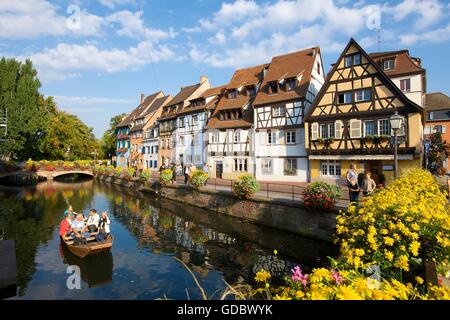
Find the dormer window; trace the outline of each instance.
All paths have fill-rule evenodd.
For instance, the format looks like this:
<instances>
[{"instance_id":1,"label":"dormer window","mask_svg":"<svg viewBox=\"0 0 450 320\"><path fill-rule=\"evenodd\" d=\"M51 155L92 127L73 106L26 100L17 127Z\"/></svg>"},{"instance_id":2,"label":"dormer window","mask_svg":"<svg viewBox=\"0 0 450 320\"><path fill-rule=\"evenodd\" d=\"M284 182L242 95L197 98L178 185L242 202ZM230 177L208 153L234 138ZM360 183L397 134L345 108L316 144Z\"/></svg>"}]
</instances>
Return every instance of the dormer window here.
<instances>
[{"instance_id":1,"label":"dormer window","mask_svg":"<svg viewBox=\"0 0 450 320\"><path fill-rule=\"evenodd\" d=\"M355 66L356 65L360 65L361 63L361 55L362 54L359 53L355 54L349 55L345 57L345 67Z\"/></svg>"},{"instance_id":2,"label":"dormer window","mask_svg":"<svg viewBox=\"0 0 450 320\"><path fill-rule=\"evenodd\" d=\"M274 94L278 93L278 87L277 82L273 81L274 82L269 82L268 85L268 94Z\"/></svg>"},{"instance_id":3,"label":"dormer window","mask_svg":"<svg viewBox=\"0 0 450 320\"><path fill-rule=\"evenodd\" d=\"M231 89L229 90L228 91L228 99L235 99L237 96L237 90L235 89Z\"/></svg>"},{"instance_id":4,"label":"dormer window","mask_svg":"<svg viewBox=\"0 0 450 320\"><path fill-rule=\"evenodd\" d=\"M394 69L394 59L388 59L383 61L383 70L390 70Z\"/></svg>"},{"instance_id":5,"label":"dormer window","mask_svg":"<svg viewBox=\"0 0 450 320\"><path fill-rule=\"evenodd\" d=\"M250 97L254 97L256 94L256 90L255 86L250 86L246 87L246 95Z\"/></svg>"},{"instance_id":6,"label":"dormer window","mask_svg":"<svg viewBox=\"0 0 450 320\"><path fill-rule=\"evenodd\" d=\"M193 100L191 103L193 107L196 107L204 105L204 100L202 99L195 99L197 100Z\"/></svg>"},{"instance_id":7,"label":"dormer window","mask_svg":"<svg viewBox=\"0 0 450 320\"><path fill-rule=\"evenodd\" d=\"M286 91L293 91L296 87L296 79L292 78L291 79L287 79L286 81L285 88L286 86Z\"/></svg>"}]
</instances>

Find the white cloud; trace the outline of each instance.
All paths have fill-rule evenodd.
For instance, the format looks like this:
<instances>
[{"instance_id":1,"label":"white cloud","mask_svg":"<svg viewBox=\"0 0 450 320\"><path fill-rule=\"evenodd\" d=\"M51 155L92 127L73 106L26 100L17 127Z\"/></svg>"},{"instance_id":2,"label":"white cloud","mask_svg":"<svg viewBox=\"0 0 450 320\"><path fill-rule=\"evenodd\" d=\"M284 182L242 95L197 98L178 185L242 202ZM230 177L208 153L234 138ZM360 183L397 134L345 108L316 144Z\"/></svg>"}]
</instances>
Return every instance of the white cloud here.
<instances>
[{"instance_id":1,"label":"white cloud","mask_svg":"<svg viewBox=\"0 0 450 320\"><path fill-rule=\"evenodd\" d=\"M67 21L71 15L69 12L66 16L57 14L58 8L47 1L41 0L22 0L20 1L0 1L0 38L13 39L30 39L45 36L59 36L71 34L85 36L96 36L101 33L102 23L102 18L98 16L90 14L85 11L81 10L80 15L80 29L71 29L67 27Z\"/></svg>"},{"instance_id":2,"label":"white cloud","mask_svg":"<svg viewBox=\"0 0 450 320\"><path fill-rule=\"evenodd\" d=\"M114 13L105 18L110 23L117 24L120 26L117 32L119 35L131 37L136 38L140 38L142 37L148 41L157 42L161 40L169 38L173 38L177 35L172 27L167 31L159 30L145 27L143 19L142 20L143 11L139 11L133 12L127 10L123 10Z\"/></svg>"},{"instance_id":3,"label":"white cloud","mask_svg":"<svg viewBox=\"0 0 450 320\"><path fill-rule=\"evenodd\" d=\"M61 80L78 74L82 71L97 71L113 73L125 70L135 70L141 66L152 63L174 59L175 55L174 51L168 46L164 45L156 45L147 41L142 41L137 46L126 49L121 49L115 48L109 49L101 49L97 46L93 44L86 44L82 45L74 44L60 43L56 47L19 57L22 61L26 58L30 58L38 70L40 79L44 81L57 80Z\"/></svg>"},{"instance_id":4,"label":"white cloud","mask_svg":"<svg viewBox=\"0 0 450 320\"><path fill-rule=\"evenodd\" d=\"M129 4L134 4L135 2L135 0L99 0L99 3L109 8L109 9L113 9L117 7L115 6L119 6Z\"/></svg>"},{"instance_id":5,"label":"white cloud","mask_svg":"<svg viewBox=\"0 0 450 320\"><path fill-rule=\"evenodd\" d=\"M84 106L101 105L118 104L131 103L136 101L132 99L117 99L97 97L87 97L73 96L53 95L54 98L58 105L65 106Z\"/></svg>"},{"instance_id":6,"label":"white cloud","mask_svg":"<svg viewBox=\"0 0 450 320\"><path fill-rule=\"evenodd\" d=\"M437 0L404 0L396 6L385 5L383 10L386 14L391 15L397 21L402 21L406 18L411 18L410 16L414 14L419 16L415 18L414 26L418 29L423 29L435 23L440 20L443 16L444 9L441 1Z\"/></svg>"},{"instance_id":7,"label":"white cloud","mask_svg":"<svg viewBox=\"0 0 450 320\"><path fill-rule=\"evenodd\" d=\"M418 42L430 42L434 43L443 42L450 40L450 22L446 27L426 32L420 33L412 33L400 36L400 40L403 45L410 45L414 44Z\"/></svg>"}]
</instances>

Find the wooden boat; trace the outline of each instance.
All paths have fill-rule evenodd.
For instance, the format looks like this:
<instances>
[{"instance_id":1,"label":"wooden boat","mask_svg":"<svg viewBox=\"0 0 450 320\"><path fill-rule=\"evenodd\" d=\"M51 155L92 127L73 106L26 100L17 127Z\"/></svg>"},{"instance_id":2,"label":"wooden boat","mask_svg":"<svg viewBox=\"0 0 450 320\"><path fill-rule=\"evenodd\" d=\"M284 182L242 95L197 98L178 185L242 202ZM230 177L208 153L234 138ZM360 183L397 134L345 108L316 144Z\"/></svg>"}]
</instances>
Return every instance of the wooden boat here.
<instances>
[{"instance_id":1,"label":"wooden boat","mask_svg":"<svg viewBox=\"0 0 450 320\"><path fill-rule=\"evenodd\" d=\"M74 242L72 238L61 238L71 253L81 258L94 254L100 253L101 252L110 251L113 243L113 236L110 234L107 239L100 242L96 241L95 237L91 236L86 244L78 245L74 245Z\"/></svg>"}]
</instances>

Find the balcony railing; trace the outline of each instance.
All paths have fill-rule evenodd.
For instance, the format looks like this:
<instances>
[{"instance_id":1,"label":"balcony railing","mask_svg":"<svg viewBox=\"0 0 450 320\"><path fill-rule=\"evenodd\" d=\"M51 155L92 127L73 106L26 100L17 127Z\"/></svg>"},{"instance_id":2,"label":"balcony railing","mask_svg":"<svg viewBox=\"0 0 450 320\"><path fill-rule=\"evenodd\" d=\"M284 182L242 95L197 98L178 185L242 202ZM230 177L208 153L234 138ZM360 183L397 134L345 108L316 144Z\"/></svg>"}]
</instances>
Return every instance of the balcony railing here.
<instances>
[{"instance_id":1,"label":"balcony railing","mask_svg":"<svg viewBox=\"0 0 450 320\"><path fill-rule=\"evenodd\" d=\"M118 134L117 137L118 140L127 140L129 139L129 135L127 134Z\"/></svg>"},{"instance_id":2,"label":"balcony railing","mask_svg":"<svg viewBox=\"0 0 450 320\"><path fill-rule=\"evenodd\" d=\"M117 151L119 153L126 153L128 150L128 148L118 148Z\"/></svg>"}]
</instances>

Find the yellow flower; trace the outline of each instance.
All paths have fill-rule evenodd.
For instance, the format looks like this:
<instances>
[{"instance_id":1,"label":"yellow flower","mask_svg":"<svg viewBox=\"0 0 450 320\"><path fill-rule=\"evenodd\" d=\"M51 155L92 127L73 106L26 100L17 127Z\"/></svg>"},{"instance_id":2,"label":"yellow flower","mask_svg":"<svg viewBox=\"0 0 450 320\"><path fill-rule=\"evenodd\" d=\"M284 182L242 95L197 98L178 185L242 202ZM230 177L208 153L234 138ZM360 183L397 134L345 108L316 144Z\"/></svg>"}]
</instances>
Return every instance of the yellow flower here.
<instances>
[{"instance_id":1,"label":"yellow flower","mask_svg":"<svg viewBox=\"0 0 450 320\"><path fill-rule=\"evenodd\" d=\"M420 285L424 283L424 281L421 277L417 276L415 278L416 282Z\"/></svg>"},{"instance_id":2,"label":"yellow flower","mask_svg":"<svg viewBox=\"0 0 450 320\"><path fill-rule=\"evenodd\" d=\"M363 249L356 249L355 251L355 255L358 256L364 256L365 252Z\"/></svg>"},{"instance_id":3,"label":"yellow flower","mask_svg":"<svg viewBox=\"0 0 450 320\"><path fill-rule=\"evenodd\" d=\"M418 256L418 251L420 247L420 242L416 241L413 241L409 246L409 250L410 249L412 254L414 255L412 256Z\"/></svg>"},{"instance_id":4,"label":"yellow flower","mask_svg":"<svg viewBox=\"0 0 450 320\"><path fill-rule=\"evenodd\" d=\"M384 237L384 243L388 246L392 246L394 243L394 239L390 237Z\"/></svg>"},{"instance_id":5,"label":"yellow flower","mask_svg":"<svg viewBox=\"0 0 450 320\"><path fill-rule=\"evenodd\" d=\"M394 256L394 254L393 253L389 251L385 251L384 254L385 258L389 261L392 261Z\"/></svg>"},{"instance_id":6,"label":"yellow flower","mask_svg":"<svg viewBox=\"0 0 450 320\"><path fill-rule=\"evenodd\" d=\"M403 255L401 255L396 261L394 265L396 267L403 270L408 271L409 271L409 261L407 256Z\"/></svg>"},{"instance_id":7,"label":"yellow flower","mask_svg":"<svg viewBox=\"0 0 450 320\"><path fill-rule=\"evenodd\" d=\"M260 271L256 273L255 280L255 281L260 282L264 282L271 278L271 274L267 271L266 271L263 269L260 270Z\"/></svg>"}]
</instances>

